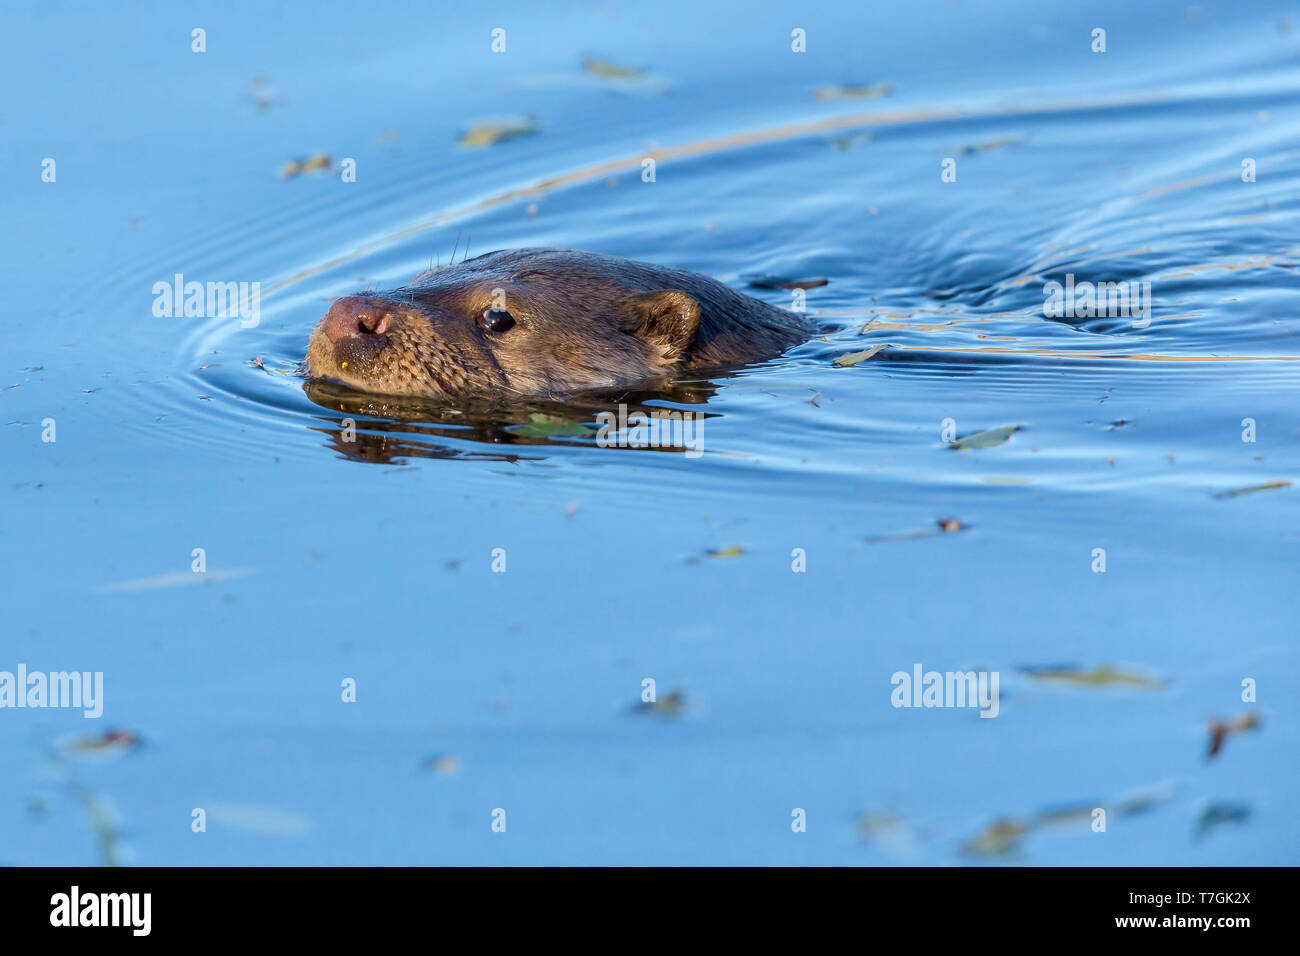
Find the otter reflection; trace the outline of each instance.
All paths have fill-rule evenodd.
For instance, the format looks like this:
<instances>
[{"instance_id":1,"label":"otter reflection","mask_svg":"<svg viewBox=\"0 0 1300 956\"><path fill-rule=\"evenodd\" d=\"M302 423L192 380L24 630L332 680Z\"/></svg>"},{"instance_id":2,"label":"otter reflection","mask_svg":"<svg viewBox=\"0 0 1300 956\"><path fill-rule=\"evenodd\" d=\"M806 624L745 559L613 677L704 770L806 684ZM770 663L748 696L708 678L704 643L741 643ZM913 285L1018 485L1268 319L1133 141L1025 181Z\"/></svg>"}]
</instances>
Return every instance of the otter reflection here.
<instances>
[{"instance_id":1,"label":"otter reflection","mask_svg":"<svg viewBox=\"0 0 1300 956\"><path fill-rule=\"evenodd\" d=\"M701 380L674 382L653 390L592 391L577 394L564 402L491 398L436 399L419 397L367 395L330 382L309 379L302 387L309 400L337 414L317 419L325 424L311 426L326 437L326 445L350 460L384 464L415 458L508 462L544 461L546 446L597 447L604 449L661 451L699 457L703 419L716 414L673 408L677 405L704 405L718 390L718 382ZM656 426L653 430L638 429L639 414ZM462 442L495 447L465 448Z\"/></svg>"}]
</instances>

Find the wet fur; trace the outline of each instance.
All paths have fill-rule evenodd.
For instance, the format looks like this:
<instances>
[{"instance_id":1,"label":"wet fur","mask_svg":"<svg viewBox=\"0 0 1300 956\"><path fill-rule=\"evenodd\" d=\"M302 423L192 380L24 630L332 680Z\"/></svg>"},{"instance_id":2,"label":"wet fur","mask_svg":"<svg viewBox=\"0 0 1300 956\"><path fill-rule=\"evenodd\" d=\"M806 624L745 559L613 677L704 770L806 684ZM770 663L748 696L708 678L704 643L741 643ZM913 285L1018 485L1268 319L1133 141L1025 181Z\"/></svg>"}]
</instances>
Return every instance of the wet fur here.
<instances>
[{"instance_id":1,"label":"wet fur","mask_svg":"<svg viewBox=\"0 0 1300 956\"><path fill-rule=\"evenodd\" d=\"M582 389L626 386L664 378L680 370L720 369L772 357L809 336L812 327L802 317L752 298L707 277L672 268L580 251L536 248L499 251L421 273L405 288L363 296L360 300L390 314L389 328L384 334L332 342L317 329L308 344L307 367L311 376L341 382L359 390L378 394L439 396L483 392L557 396ZM499 302L498 289L517 326L495 335L478 327L479 316Z\"/></svg>"}]
</instances>

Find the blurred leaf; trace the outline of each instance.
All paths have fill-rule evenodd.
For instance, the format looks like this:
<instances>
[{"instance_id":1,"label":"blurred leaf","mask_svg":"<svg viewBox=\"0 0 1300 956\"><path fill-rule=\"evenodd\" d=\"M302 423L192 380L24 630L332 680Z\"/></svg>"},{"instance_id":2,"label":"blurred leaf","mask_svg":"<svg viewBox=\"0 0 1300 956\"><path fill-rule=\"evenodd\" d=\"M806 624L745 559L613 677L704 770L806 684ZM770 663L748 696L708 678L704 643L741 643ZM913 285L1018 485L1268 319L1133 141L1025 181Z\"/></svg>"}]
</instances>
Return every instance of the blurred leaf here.
<instances>
[{"instance_id":1,"label":"blurred leaf","mask_svg":"<svg viewBox=\"0 0 1300 956\"><path fill-rule=\"evenodd\" d=\"M686 702L686 697L683 691L675 690L670 693L653 701L639 701L632 706L633 713L650 714L662 717L673 718L681 715Z\"/></svg>"},{"instance_id":2,"label":"blurred leaf","mask_svg":"<svg viewBox=\"0 0 1300 956\"><path fill-rule=\"evenodd\" d=\"M813 93L815 99L821 101L827 101L839 99L872 99L889 95L892 91L892 84L888 83L829 85L816 88Z\"/></svg>"},{"instance_id":3,"label":"blurred leaf","mask_svg":"<svg viewBox=\"0 0 1300 956\"><path fill-rule=\"evenodd\" d=\"M1246 822L1251 814L1250 807L1242 803L1212 802L1205 807L1198 816L1196 823L1196 831L1198 838L1203 836L1216 827L1231 823L1240 824Z\"/></svg>"},{"instance_id":4,"label":"blurred leaf","mask_svg":"<svg viewBox=\"0 0 1300 956\"><path fill-rule=\"evenodd\" d=\"M1012 434L1018 431L1023 426L1017 425L1007 425L981 431L962 437L951 443L949 447L960 450L986 448L994 447L1008 441Z\"/></svg>"},{"instance_id":5,"label":"blurred leaf","mask_svg":"<svg viewBox=\"0 0 1300 956\"><path fill-rule=\"evenodd\" d=\"M1165 687L1168 682L1145 675L1126 671L1108 665L1090 669L1071 666L1045 667L1019 667L1019 671L1034 680L1064 683L1078 686L1097 687L1124 685L1149 689L1157 689Z\"/></svg>"},{"instance_id":6,"label":"blurred leaf","mask_svg":"<svg viewBox=\"0 0 1300 956\"><path fill-rule=\"evenodd\" d=\"M733 546L727 548L710 550L706 553L709 557L720 558L732 558L744 554L744 548L737 546Z\"/></svg>"},{"instance_id":7,"label":"blurred leaf","mask_svg":"<svg viewBox=\"0 0 1300 956\"><path fill-rule=\"evenodd\" d=\"M834 366L839 367L852 367L867 361L884 349L889 347L888 344L879 344L865 350L843 354L834 359Z\"/></svg>"},{"instance_id":8,"label":"blurred leaf","mask_svg":"<svg viewBox=\"0 0 1300 956\"><path fill-rule=\"evenodd\" d=\"M319 153L306 159L290 160L281 168L280 179L286 179L309 173L320 171L329 171L332 167L332 160L327 154Z\"/></svg>"},{"instance_id":9,"label":"blurred leaf","mask_svg":"<svg viewBox=\"0 0 1300 956\"><path fill-rule=\"evenodd\" d=\"M506 117L477 124L461 134L456 141L461 145L471 147L482 147L535 134L540 131L540 126L533 117Z\"/></svg>"},{"instance_id":10,"label":"blurred leaf","mask_svg":"<svg viewBox=\"0 0 1300 956\"><path fill-rule=\"evenodd\" d=\"M960 151L962 155L971 155L995 151L1021 142L1020 138L1013 136L963 146Z\"/></svg>"},{"instance_id":11,"label":"blurred leaf","mask_svg":"<svg viewBox=\"0 0 1300 956\"><path fill-rule=\"evenodd\" d=\"M582 64L584 71L593 76L617 79L628 79L641 77L644 73L643 69L625 67L609 61L594 57L587 57Z\"/></svg>"},{"instance_id":12,"label":"blurred leaf","mask_svg":"<svg viewBox=\"0 0 1300 956\"><path fill-rule=\"evenodd\" d=\"M528 423L510 426L506 430L529 437L542 438L565 436L588 436L592 434L592 430L583 424L560 417L539 413L532 413Z\"/></svg>"},{"instance_id":13,"label":"blurred leaf","mask_svg":"<svg viewBox=\"0 0 1300 956\"><path fill-rule=\"evenodd\" d=\"M1206 759L1212 759L1220 753L1228 737L1249 730L1256 730L1261 725L1257 710L1250 710L1234 718L1230 721L1226 721L1216 718L1212 719L1209 727L1210 741Z\"/></svg>"},{"instance_id":14,"label":"blurred leaf","mask_svg":"<svg viewBox=\"0 0 1300 956\"><path fill-rule=\"evenodd\" d=\"M1212 495L1216 499L1224 499L1269 490L1292 487L1292 481L1273 481L1267 483L1219 492Z\"/></svg>"},{"instance_id":15,"label":"blurred leaf","mask_svg":"<svg viewBox=\"0 0 1300 956\"><path fill-rule=\"evenodd\" d=\"M1026 823L1014 820L996 820L961 845L961 852L966 855L981 856L1006 856L1019 851L1021 838L1029 832L1030 826Z\"/></svg>"}]
</instances>

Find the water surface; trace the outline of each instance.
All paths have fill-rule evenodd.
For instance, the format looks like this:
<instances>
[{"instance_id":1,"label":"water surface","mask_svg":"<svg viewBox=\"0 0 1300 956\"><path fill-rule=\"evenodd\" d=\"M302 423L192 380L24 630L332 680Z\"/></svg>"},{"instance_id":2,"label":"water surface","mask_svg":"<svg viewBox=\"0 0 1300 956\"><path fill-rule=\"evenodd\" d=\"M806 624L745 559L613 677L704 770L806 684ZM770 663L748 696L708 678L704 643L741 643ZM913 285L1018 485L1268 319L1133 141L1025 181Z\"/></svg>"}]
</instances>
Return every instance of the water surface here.
<instances>
[{"instance_id":1,"label":"water surface","mask_svg":"<svg viewBox=\"0 0 1300 956\"><path fill-rule=\"evenodd\" d=\"M470 14L381 3L267 11L158 7L127 24L107 10L30 6L5 14L11 76L3 154L8 175L3 566L9 606L0 669L103 671L104 717L52 709L0 711L0 863L265 863L1278 864L1296 861L1296 519L1300 168L1297 45L1284 5L1106 4L1044 11L1039 4L777 5L497 5ZM692 269L744 288L751 275L829 279L805 297L823 333L778 361L652 393L529 406L431 410L311 388L297 372L309 329L337 295L396 286L447 258L524 244L582 248ZM587 423L617 400L705 413L704 455L603 447L583 436L535 437L515 428L535 412ZM992 668L1001 674L1000 713L891 707L892 673ZM260 319L155 317L153 285L178 273L199 281L261 282ZM1151 320L1046 318L1044 283L1150 282ZM497 116L534 117L538 133L477 149L456 145L462 131ZM356 183L327 172L280 178L284 163L319 153L356 160ZM1022 427L996 447L955 450L944 439L1008 424ZM1210 719L1259 716L1207 760ZM126 727L142 744L87 755L78 739ZM587 56L646 72L626 81L583 71ZM645 678L682 706L637 713ZM890 84L874 99L816 93L838 84ZM1017 840L978 840L999 819L1029 827ZM1041 681L1040 668L1070 668L1100 683ZM874 359L843 369L834 358L883 343ZM1096 806L1111 808L1105 834L1087 822ZM788 308L790 290L746 289ZM792 28L807 30L808 53L790 52ZM207 29L207 53L190 52L193 27ZM507 53L490 52L494 26L507 29ZM1090 51L1093 28L1107 29L1107 53ZM57 160L57 182L40 181L42 158Z\"/></svg>"}]
</instances>

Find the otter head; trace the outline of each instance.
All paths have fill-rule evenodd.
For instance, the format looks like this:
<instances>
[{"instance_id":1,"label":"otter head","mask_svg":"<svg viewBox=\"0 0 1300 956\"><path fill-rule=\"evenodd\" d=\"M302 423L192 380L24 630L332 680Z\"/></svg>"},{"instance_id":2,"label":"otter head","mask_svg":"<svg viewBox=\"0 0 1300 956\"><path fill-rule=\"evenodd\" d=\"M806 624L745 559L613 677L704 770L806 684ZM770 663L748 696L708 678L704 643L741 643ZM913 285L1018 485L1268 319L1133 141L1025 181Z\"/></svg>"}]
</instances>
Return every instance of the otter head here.
<instances>
[{"instance_id":1,"label":"otter head","mask_svg":"<svg viewBox=\"0 0 1300 956\"><path fill-rule=\"evenodd\" d=\"M391 292L353 295L337 300L312 332L306 366L312 377L337 381L363 392L438 398L480 392L553 395L589 388L618 387L660 377L681 364L696 342L701 316L697 299L670 284L671 270L588 253L526 249L492 253L421 274L408 286Z\"/></svg>"}]
</instances>

